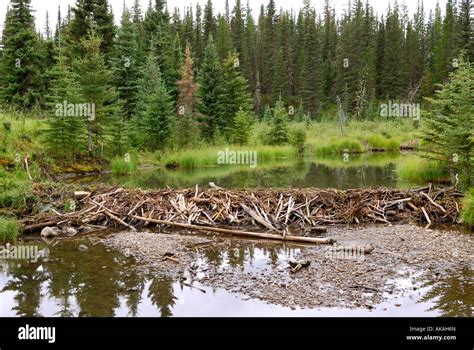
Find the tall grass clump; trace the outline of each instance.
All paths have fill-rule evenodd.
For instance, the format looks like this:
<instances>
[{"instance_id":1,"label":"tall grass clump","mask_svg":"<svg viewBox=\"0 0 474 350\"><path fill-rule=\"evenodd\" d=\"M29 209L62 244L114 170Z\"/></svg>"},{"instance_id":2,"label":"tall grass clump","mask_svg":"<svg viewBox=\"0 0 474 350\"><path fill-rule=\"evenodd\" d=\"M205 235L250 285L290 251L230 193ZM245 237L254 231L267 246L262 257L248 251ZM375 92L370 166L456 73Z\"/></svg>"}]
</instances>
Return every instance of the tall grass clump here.
<instances>
[{"instance_id":1,"label":"tall grass clump","mask_svg":"<svg viewBox=\"0 0 474 350\"><path fill-rule=\"evenodd\" d=\"M474 188L471 188L464 198L462 204L462 218L465 224L466 224L472 228L474 228Z\"/></svg>"},{"instance_id":2,"label":"tall grass clump","mask_svg":"<svg viewBox=\"0 0 474 350\"><path fill-rule=\"evenodd\" d=\"M396 172L400 179L414 183L443 182L447 181L449 178L449 172L445 166L439 162L431 160L424 159L417 157L408 157L397 165Z\"/></svg>"},{"instance_id":3,"label":"tall grass clump","mask_svg":"<svg viewBox=\"0 0 474 350\"><path fill-rule=\"evenodd\" d=\"M17 220L0 216L0 242L7 242L16 241L17 238L19 234L19 226Z\"/></svg>"},{"instance_id":4,"label":"tall grass clump","mask_svg":"<svg viewBox=\"0 0 474 350\"><path fill-rule=\"evenodd\" d=\"M112 162L111 167L113 176L114 175L127 175L132 174L136 172L138 167L138 159L135 157L131 157L128 159L124 159L126 158L118 157L120 158L115 158Z\"/></svg>"}]
</instances>

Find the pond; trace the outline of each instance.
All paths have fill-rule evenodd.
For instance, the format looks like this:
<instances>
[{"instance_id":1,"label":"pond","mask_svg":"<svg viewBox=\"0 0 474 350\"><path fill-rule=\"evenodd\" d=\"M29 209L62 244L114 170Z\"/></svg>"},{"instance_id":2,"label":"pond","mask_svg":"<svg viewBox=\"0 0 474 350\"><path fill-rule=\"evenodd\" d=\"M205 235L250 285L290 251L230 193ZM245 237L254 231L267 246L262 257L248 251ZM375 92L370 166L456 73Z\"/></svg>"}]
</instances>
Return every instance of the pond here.
<instances>
[{"instance_id":1,"label":"pond","mask_svg":"<svg viewBox=\"0 0 474 350\"><path fill-rule=\"evenodd\" d=\"M132 258L99 244L93 245L87 240L64 240L56 246L49 246L49 259L35 262L23 260L0 260L0 317L12 317L21 316L81 317L130 316L136 317L207 316L218 316L223 317L250 316L322 316L326 317L343 316L472 316L473 304L472 270L461 270L457 274L434 280L420 276L416 281L401 277L394 278L392 283L409 285L408 292L400 296L389 296L387 301L370 310L363 308L356 309L334 308L304 309L284 307L270 304L221 289L215 289L204 286L198 281L185 282L162 275L145 275L137 272ZM284 266L301 248L291 248L280 245L261 244L244 246L239 249L225 248L210 252L204 252L199 256L200 264L208 264L210 268L230 267L248 272L258 273ZM87 252L81 252L78 247L86 242L90 247ZM40 249L47 248L41 242L31 241L27 245L38 244Z\"/></svg>"},{"instance_id":2,"label":"pond","mask_svg":"<svg viewBox=\"0 0 474 350\"><path fill-rule=\"evenodd\" d=\"M196 185L206 188L211 181L226 189L260 188L286 189L291 188L333 188L342 190L369 187L407 187L411 185L397 178L396 171L397 164L404 160L404 155L398 152L378 154L351 155L347 158L340 157L326 158L306 158L299 161L284 160L269 162L261 162L254 170L247 166L219 166L185 170L186 169L170 170L161 168L153 169L141 169L136 174L129 176L114 176L110 174L69 179L66 182L81 184L102 183L117 186L136 187L144 189L171 188L192 188Z\"/></svg>"}]
</instances>

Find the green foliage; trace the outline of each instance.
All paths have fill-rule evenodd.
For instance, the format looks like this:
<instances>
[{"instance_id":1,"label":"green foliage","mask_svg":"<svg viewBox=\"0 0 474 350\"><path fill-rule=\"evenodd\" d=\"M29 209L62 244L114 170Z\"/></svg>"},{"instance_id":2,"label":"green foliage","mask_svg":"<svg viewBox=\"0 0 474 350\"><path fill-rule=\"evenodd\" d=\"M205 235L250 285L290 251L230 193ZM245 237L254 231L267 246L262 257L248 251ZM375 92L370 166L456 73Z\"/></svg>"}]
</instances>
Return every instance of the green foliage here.
<instances>
[{"instance_id":1,"label":"green foliage","mask_svg":"<svg viewBox=\"0 0 474 350\"><path fill-rule=\"evenodd\" d=\"M272 126L270 131L269 140L271 145L283 145L289 142L289 118L285 107L281 98L277 102L275 107L273 111L273 117L271 123Z\"/></svg>"},{"instance_id":2,"label":"green foliage","mask_svg":"<svg viewBox=\"0 0 474 350\"><path fill-rule=\"evenodd\" d=\"M398 164L397 165L396 173L400 179L411 183L422 184L433 182L443 182L449 179L449 173L444 165L440 162L423 159L416 157L408 157Z\"/></svg>"},{"instance_id":3,"label":"green foliage","mask_svg":"<svg viewBox=\"0 0 474 350\"><path fill-rule=\"evenodd\" d=\"M200 102L198 106L198 110L202 115L200 119L202 127L202 133L205 138L209 140L212 140L216 131L222 124L222 106L220 102L223 91L223 78L222 69L212 35L210 35L208 41L203 62L201 66L198 82L199 82L199 88L198 95Z\"/></svg>"},{"instance_id":4,"label":"green foliage","mask_svg":"<svg viewBox=\"0 0 474 350\"><path fill-rule=\"evenodd\" d=\"M20 233L19 229L19 225L17 221L17 220L0 216L0 242L11 242L16 241L16 240Z\"/></svg>"},{"instance_id":5,"label":"green foliage","mask_svg":"<svg viewBox=\"0 0 474 350\"><path fill-rule=\"evenodd\" d=\"M471 186L474 180L473 170L474 166L474 68L472 63L466 62L461 56L459 68L450 75L450 81L444 84L434 97L427 100L432 107L427 116L426 126L423 130L423 138L427 151L431 157L443 162L456 173L460 175L463 187L467 188Z\"/></svg>"},{"instance_id":6,"label":"green foliage","mask_svg":"<svg viewBox=\"0 0 474 350\"><path fill-rule=\"evenodd\" d=\"M234 119L233 132L233 137L232 135L233 142L240 145L244 145L248 143L250 137L250 133L252 128L252 120L249 113L242 109L240 109L237 113Z\"/></svg>"},{"instance_id":7,"label":"green foliage","mask_svg":"<svg viewBox=\"0 0 474 350\"><path fill-rule=\"evenodd\" d=\"M42 71L40 66L41 58L39 54L40 45L35 30L35 25L31 7L31 0L12 0L6 16L2 39L3 48L0 57L0 105L5 104L20 110L30 110L39 102L41 89L41 77Z\"/></svg>"},{"instance_id":8,"label":"green foliage","mask_svg":"<svg viewBox=\"0 0 474 350\"><path fill-rule=\"evenodd\" d=\"M474 227L474 188L471 188L464 197L462 205L462 216L464 223L472 227Z\"/></svg>"},{"instance_id":9,"label":"green foliage","mask_svg":"<svg viewBox=\"0 0 474 350\"><path fill-rule=\"evenodd\" d=\"M118 157L114 159L113 159L111 167L112 169L112 174L115 175L128 175L132 174L136 172L138 168L138 161L137 157L132 157L128 154L124 157Z\"/></svg>"},{"instance_id":10,"label":"green foliage","mask_svg":"<svg viewBox=\"0 0 474 350\"><path fill-rule=\"evenodd\" d=\"M290 141L293 146L298 149L299 154L303 156L305 149L305 144L307 140L307 134L305 126L301 125L298 125L292 129L290 133Z\"/></svg>"}]
</instances>

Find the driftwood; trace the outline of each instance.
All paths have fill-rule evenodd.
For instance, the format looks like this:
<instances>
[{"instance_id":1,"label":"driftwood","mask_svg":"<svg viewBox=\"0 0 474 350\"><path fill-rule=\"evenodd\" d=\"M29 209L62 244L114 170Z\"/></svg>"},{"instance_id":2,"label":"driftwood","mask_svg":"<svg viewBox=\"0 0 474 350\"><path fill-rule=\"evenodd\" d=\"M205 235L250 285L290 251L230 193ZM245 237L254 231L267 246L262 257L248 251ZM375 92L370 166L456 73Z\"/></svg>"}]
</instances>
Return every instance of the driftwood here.
<instances>
[{"instance_id":1,"label":"driftwood","mask_svg":"<svg viewBox=\"0 0 474 350\"><path fill-rule=\"evenodd\" d=\"M314 238L333 225L359 225L379 223L385 224L406 223L456 223L459 217L459 200L462 195L454 188L442 188L438 189L431 187L409 190L379 188L343 191L314 189L279 191L258 189L245 191L233 191L212 189L203 191L197 187L189 190L156 190L150 191L103 188L92 192L77 192L73 194L76 200L75 212L69 213L42 214L24 219L22 223L24 232L34 232L46 226L53 226L65 221L70 226L86 226L95 225L112 228L124 228L134 231L146 225L157 225L240 236L288 241L315 243L329 243L323 238ZM259 234L260 228L267 231Z\"/></svg>"}]
</instances>

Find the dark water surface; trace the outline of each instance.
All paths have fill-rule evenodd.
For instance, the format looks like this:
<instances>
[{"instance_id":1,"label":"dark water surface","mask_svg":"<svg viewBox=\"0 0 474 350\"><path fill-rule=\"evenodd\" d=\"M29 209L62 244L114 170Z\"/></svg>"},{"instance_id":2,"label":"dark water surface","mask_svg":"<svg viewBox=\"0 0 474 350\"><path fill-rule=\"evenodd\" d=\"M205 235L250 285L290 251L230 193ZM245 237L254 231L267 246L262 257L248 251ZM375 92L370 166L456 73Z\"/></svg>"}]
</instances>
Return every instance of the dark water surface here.
<instances>
[{"instance_id":1,"label":"dark water surface","mask_svg":"<svg viewBox=\"0 0 474 350\"><path fill-rule=\"evenodd\" d=\"M139 317L204 316L327 316L458 316L471 317L474 305L472 285L468 284L472 276L472 270L462 270L456 274L432 281L422 277L417 281L401 278L391 282L410 286L415 282L418 289L402 296L394 297L379 305L374 310L333 308L313 309L294 309L268 304L262 301L249 299L245 296L203 286L198 282L192 282L191 287L169 277L157 275L147 277L133 271L133 259L99 244L93 245L87 240L63 241L55 247L49 247L50 255L47 261L40 260L36 263L23 260L0 260L0 316L56 316L60 317L87 316L135 316ZM199 265L206 264L214 268L231 267L247 272L259 272L287 265L289 260L302 248L288 248L283 245L245 245L238 249L223 248L203 252L199 258ZM83 243L90 247L86 252L80 252L78 248ZM42 244L35 241L23 244Z\"/></svg>"}]
</instances>

